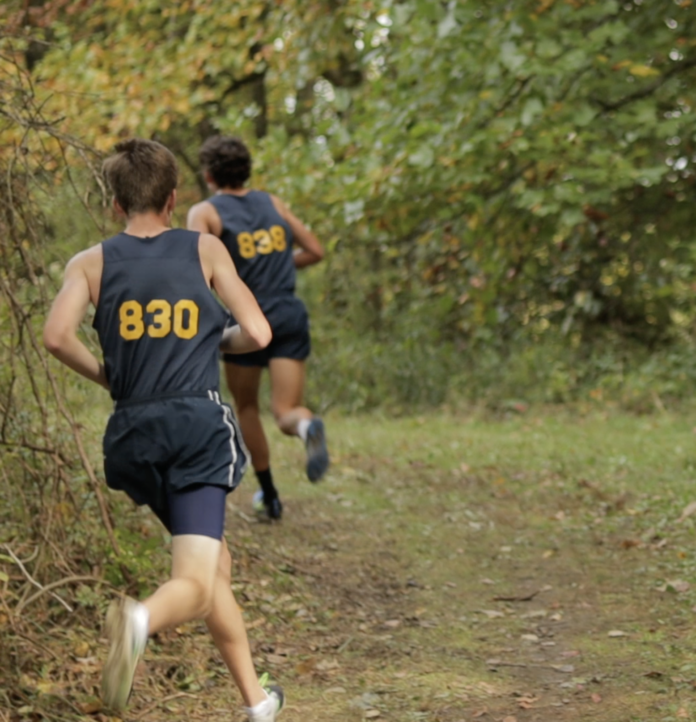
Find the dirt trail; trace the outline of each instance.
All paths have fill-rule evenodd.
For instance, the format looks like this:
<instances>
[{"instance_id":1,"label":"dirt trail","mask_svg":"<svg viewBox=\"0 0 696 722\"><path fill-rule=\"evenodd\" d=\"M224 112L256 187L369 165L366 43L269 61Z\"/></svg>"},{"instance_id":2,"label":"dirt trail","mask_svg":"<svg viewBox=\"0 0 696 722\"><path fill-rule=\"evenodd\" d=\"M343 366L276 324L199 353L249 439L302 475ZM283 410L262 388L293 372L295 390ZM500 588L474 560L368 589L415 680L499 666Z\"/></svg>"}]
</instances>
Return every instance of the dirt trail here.
<instances>
[{"instance_id":1,"label":"dirt trail","mask_svg":"<svg viewBox=\"0 0 696 722\"><path fill-rule=\"evenodd\" d=\"M287 722L339 722L369 720L409 722L568 722L579 720L610 722L694 719L694 678L690 591L657 589L653 581L657 573L667 575L676 552L662 532L650 529L625 497L557 471L458 465L428 459L405 439L399 448L353 450L347 442L339 449L329 479L314 487L301 477L302 450L290 441L273 439L278 451L277 475L284 479L285 516L281 523L258 523L250 512L253 478L229 499L228 530L234 562L234 589L244 610L257 664L285 686L288 697ZM125 720L136 722L243 720L237 696L201 624L189 624L157 638L149 646ZM92 630L47 639L49 649L69 661L51 672L74 712L56 714L55 719L109 722L95 699L104 647L90 642L89 652L75 651Z\"/></svg>"},{"instance_id":2,"label":"dirt trail","mask_svg":"<svg viewBox=\"0 0 696 722\"><path fill-rule=\"evenodd\" d=\"M660 593L640 582L646 555L659 560L664 551L659 543L629 544L619 536L570 522L562 513L550 514L568 495L530 491L527 483L497 484L493 474L454 474L418 464L396 475L394 465L381 459L379 477L392 479L390 486L380 485L374 459L357 457L344 460L344 493L331 488L287 505L286 519L274 526L231 521L232 533L250 550L240 561L241 576L252 575L242 594L259 658L286 684L292 701L287 718L307 722L357 719L436 720L443 722L478 720L530 721L660 719L671 711L684 716L693 684L677 672L681 662L667 651L689 632L678 616L683 604L676 595ZM580 505L595 502L581 487L573 499Z\"/></svg>"}]
</instances>

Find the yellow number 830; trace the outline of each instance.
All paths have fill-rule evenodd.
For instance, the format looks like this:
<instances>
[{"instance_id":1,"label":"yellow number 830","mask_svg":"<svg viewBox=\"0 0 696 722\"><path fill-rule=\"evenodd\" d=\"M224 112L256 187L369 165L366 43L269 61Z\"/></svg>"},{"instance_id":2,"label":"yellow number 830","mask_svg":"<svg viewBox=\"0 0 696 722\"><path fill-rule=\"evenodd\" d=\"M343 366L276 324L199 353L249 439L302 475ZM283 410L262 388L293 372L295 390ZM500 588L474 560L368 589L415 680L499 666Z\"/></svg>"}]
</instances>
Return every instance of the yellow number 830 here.
<instances>
[{"instance_id":1,"label":"yellow number 830","mask_svg":"<svg viewBox=\"0 0 696 722\"><path fill-rule=\"evenodd\" d=\"M161 299L156 299L149 302L145 308L145 312L152 315L152 323L145 324L143 307L138 301L132 300L123 302L119 308L119 334L126 340L136 340L142 337L146 332L151 338L162 338L168 335L172 330L176 336L182 339L192 339L198 332L199 308L193 300L182 299L172 306L168 301Z\"/></svg>"}]
</instances>

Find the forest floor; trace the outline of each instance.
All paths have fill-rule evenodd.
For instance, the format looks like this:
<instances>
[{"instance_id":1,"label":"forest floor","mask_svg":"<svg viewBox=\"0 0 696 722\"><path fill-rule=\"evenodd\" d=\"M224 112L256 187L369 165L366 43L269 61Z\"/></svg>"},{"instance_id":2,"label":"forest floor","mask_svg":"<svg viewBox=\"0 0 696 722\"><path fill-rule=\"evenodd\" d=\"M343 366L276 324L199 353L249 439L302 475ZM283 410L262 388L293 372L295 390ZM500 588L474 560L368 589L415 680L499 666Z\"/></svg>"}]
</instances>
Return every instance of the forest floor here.
<instances>
[{"instance_id":1,"label":"forest floor","mask_svg":"<svg viewBox=\"0 0 696 722\"><path fill-rule=\"evenodd\" d=\"M271 432L275 474L286 509L281 523L258 522L252 512L253 473L229 499L227 528L234 564L234 589L246 619L257 665L286 688L286 722L397 722L560 722L582 720L610 722L696 719L696 635L693 622L696 597L694 542L696 499L696 421L668 414L640 417L589 409L529 411L505 417L438 415L393 420L377 416L326 419L334 463L326 479L316 486L303 479L303 450L300 443ZM124 722L243 720L240 700L201 624L188 624L151 641ZM63 711L55 719L111 721L94 697L105 649L96 632L46 636L45 647L64 660L61 686L42 690L68 699L74 714ZM33 719L28 709L7 719Z\"/></svg>"}]
</instances>

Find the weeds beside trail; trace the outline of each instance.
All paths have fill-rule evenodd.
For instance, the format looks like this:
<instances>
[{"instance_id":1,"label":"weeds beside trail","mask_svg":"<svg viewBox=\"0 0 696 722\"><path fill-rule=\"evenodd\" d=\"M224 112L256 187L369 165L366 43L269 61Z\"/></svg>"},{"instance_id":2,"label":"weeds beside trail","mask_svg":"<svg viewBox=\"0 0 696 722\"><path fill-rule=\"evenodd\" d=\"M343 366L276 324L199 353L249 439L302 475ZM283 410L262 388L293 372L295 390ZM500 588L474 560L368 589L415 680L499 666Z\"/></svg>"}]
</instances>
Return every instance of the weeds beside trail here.
<instances>
[{"instance_id":1,"label":"weeds beside trail","mask_svg":"<svg viewBox=\"0 0 696 722\"><path fill-rule=\"evenodd\" d=\"M696 421L667 415L644 417L545 411L496 421L444 415L390 421L377 416L326 420L334 463L326 481L313 486L302 477L303 451L300 443L273 434L274 466L286 511L280 524L257 523L251 515L252 473L229 500L228 531L234 562L234 589L244 610L258 666L270 672L287 690L287 722L333 722L368 719L452 722L593 720L607 722L696 719L693 608L696 603L693 553L696 491ZM201 624L190 624L153 640L146 654L126 720L241 720L238 698ZM45 625L35 669L22 674L25 710L8 715L11 720L32 719L31 701L55 696L55 720L106 719L94 695L105 650L96 631ZM160 530L142 513L141 530L151 548ZM137 552L134 539L121 542Z\"/></svg>"}]
</instances>

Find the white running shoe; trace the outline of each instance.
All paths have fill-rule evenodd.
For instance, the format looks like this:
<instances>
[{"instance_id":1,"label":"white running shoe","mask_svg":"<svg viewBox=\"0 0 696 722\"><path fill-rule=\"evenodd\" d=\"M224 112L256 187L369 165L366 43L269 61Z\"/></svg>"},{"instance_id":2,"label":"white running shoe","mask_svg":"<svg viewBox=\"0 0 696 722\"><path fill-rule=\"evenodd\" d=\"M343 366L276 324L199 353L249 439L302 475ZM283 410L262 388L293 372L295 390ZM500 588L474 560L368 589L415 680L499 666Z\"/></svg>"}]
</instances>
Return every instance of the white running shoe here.
<instances>
[{"instance_id":1,"label":"white running shoe","mask_svg":"<svg viewBox=\"0 0 696 722\"><path fill-rule=\"evenodd\" d=\"M106 631L110 641L110 648L102 673L102 698L106 706L115 711L123 710L129 699L138 662L144 651L148 640L147 611L135 600L128 598L112 601L109 607L106 619Z\"/></svg>"},{"instance_id":2,"label":"white running shoe","mask_svg":"<svg viewBox=\"0 0 696 722\"><path fill-rule=\"evenodd\" d=\"M275 722L283 707L285 699L283 690L280 686L268 684L268 674L264 673L259 681L268 696L267 700L253 708L244 708L248 716L249 722Z\"/></svg>"}]
</instances>

